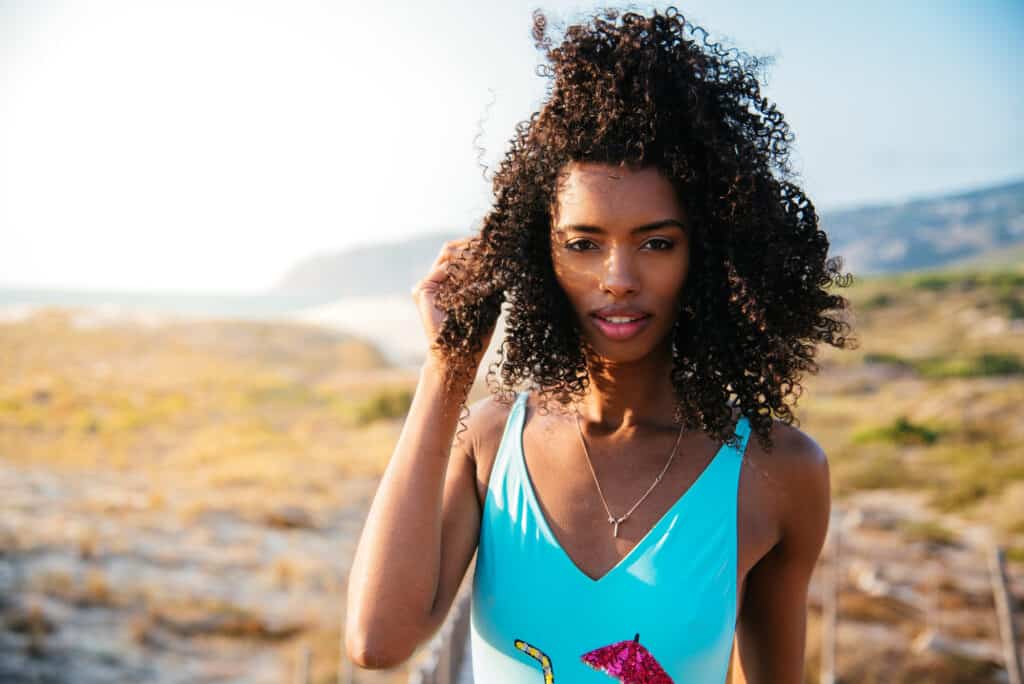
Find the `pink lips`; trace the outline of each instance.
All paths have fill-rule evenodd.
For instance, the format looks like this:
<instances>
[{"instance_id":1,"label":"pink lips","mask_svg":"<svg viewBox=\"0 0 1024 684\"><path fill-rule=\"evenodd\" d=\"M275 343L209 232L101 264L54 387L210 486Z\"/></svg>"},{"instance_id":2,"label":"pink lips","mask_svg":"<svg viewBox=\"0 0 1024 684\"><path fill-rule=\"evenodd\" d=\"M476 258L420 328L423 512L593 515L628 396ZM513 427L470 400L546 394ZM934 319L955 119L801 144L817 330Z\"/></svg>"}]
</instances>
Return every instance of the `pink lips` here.
<instances>
[{"instance_id":1,"label":"pink lips","mask_svg":"<svg viewBox=\"0 0 1024 684\"><path fill-rule=\"evenodd\" d=\"M639 334L648 324L651 317L645 314L627 313L616 314L612 313L601 314L595 313L592 317L597 327L604 335L613 340L620 341L627 340ZM631 319L626 321L621 319Z\"/></svg>"}]
</instances>

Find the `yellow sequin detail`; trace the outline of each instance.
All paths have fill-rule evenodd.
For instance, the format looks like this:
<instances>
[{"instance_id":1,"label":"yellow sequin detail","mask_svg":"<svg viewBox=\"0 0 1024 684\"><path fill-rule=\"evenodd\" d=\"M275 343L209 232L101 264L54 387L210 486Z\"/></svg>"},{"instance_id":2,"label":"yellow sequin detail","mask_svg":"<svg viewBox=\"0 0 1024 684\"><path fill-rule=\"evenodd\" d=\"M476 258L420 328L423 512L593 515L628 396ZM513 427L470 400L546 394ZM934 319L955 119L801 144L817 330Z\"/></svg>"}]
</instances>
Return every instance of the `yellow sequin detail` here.
<instances>
[{"instance_id":1,"label":"yellow sequin detail","mask_svg":"<svg viewBox=\"0 0 1024 684\"><path fill-rule=\"evenodd\" d=\"M552 665L550 658L539 649L519 639L514 639L515 648L525 653L539 662L542 668L545 684L554 684L554 677Z\"/></svg>"}]
</instances>

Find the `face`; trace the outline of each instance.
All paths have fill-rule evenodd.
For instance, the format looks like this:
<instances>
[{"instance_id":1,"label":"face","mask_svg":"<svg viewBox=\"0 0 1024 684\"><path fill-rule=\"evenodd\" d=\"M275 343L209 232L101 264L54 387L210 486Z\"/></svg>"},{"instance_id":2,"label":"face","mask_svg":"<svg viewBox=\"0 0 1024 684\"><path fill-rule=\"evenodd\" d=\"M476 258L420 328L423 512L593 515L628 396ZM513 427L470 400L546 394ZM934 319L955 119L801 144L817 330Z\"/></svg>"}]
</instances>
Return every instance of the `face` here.
<instances>
[{"instance_id":1,"label":"face","mask_svg":"<svg viewBox=\"0 0 1024 684\"><path fill-rule=\"evenodd\" d=\"M672 326L689 267L689 233L685 216L671 183L653 166L633 171L623 166L576 161L567 167L567 173L557 192L551 240L552 258L557 279L573 306L584 340L604 359L611 362L637 361L658 350L670 350Z\"/></svg>"}]
</instances>

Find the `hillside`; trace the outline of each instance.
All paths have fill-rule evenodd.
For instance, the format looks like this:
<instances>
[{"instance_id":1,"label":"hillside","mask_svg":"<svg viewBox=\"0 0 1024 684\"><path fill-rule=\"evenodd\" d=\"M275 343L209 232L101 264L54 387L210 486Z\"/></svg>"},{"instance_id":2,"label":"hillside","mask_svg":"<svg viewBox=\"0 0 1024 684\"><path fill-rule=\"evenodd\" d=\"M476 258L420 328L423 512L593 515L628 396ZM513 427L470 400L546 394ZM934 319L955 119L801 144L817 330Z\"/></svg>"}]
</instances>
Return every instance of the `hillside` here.
<instances>
[{"instance_id":1,"label":"hillside","mask_svg":"<svg viewBox=\"0 0 1024 684\"><path fill-rule=\"evenodd\" d=\"M306 294L322 292L334 294L339 297L406 295L416 282L424 276L444 242L461 237L453 233L436 232L400 242L392 242L315 255L294 265L273 289L275 293Z\"/></svg>"},{"instance_id":2,"label":"hillside","mask_svg":"<svg viewBox=\"0 0 1024 684\"><path fill-rule=\"evenodd\" d=\"M915 200L893 205L864 207L860 209L823 213L820 224L831 240L831 253L842 255L847 269L860 274L878 274L942 266L977 255L1024 244L1024 181L974 191Z\"/></svg>"}]
</instances>

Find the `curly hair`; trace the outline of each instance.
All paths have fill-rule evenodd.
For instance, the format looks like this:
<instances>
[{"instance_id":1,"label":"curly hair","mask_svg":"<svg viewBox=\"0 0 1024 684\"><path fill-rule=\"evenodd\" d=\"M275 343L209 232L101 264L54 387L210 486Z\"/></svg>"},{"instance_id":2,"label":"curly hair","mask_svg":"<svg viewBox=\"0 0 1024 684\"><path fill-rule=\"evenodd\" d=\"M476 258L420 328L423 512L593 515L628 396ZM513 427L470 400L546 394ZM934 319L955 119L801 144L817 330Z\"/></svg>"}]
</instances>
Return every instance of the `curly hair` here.
<instances>
[{"instance_id":1,"label":"curly hair","mask_svg":"<svg viewBox=\"0 0 1024 684\"><path fill-rule=\"evenodd\" d=\"M674 7L649 17L605 8L584 24L569 26L560 45L554 48L545 14L533 12L533 39L547 60L537 71L551 81L541 109L519 124L493 177L493 205L461 258L452 261L436 302L447 316L433 347L447 360L449 388L466 386L476 371L469 360L477 357L505 302L505 337L487 374L488 390L504 403L525 383L537 391L545 410L551 398L563 405L579 400L588 388L588 355L570 303L554 275L550 240L557 189L568 162L579 161L658 167L671 182L691 220L691 265L674 325L671 379L677 399L675 418L687 428L702 430L720 441L733 443L733 401L747 418L763 447L770 450L773 415L790 425L796 420L786 399L800 397L802 373L821 370L814 359L819 341L840 348L856 347L849 325L838 313L850 307L847 299L825 291L832 285L849 286L853 276L841 274L842 258L827 258L829 242L812 204L794 181L788 157L793 136L780 111L761 94L758 76L763 60L709 41L707 31L686 21Z\"/></svg>"}]
</instances>

